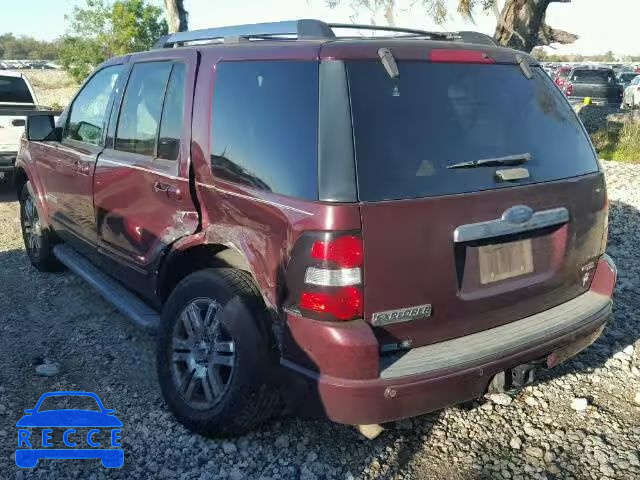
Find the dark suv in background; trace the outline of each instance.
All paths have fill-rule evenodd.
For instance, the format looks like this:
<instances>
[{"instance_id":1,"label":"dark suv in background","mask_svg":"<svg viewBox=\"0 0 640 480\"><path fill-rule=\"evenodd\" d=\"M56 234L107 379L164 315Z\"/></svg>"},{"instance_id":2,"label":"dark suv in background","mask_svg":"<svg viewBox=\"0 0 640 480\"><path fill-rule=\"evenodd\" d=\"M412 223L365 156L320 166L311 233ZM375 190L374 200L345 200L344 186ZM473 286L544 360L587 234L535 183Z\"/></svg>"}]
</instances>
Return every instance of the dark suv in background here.
<instances>
[{"instance_id":1,"label":"dark suv in background","mask_svg":"<svg viewBox=\"0 0 640 480\"><path fill-rule=\"evenodd\" d=\"M55 125L51 116L31 116L18 161L17 180L25 245L31 262L42 271L56 270L61 262L90 282L100 293L139 325L158 332L157 369L164 398L179 420L199 433L224 436L244 432L280 411L323 416L347 424L375 424L417 415L483 395L488 390L516 390L532 380L536 369L553 366L589 345L600 335L610 314L616 267L606 255L607 199L604 177L587 134L562 94L531 56L495 46L482 35L433 33L415 30L326 24L315 19L178 33L161 40L156 50L108 60L93 73ZM392 32L393 37L337 37L333 31L344 27Z\"/></svg>"},{"instance_id":2,"label":"dark suv in background","mask_svg":"<svg viewBox=\"0 0 640 480\"><path fill-rule=\"evenodd\" d=\"M619 82L613 70L609 68L593 67L581 67L572 69L563 87L563 91L571 103L582 103L586 98L590 99L591 103L621 105L623 100L624 88Z\"/></svg>"}]
</instances>

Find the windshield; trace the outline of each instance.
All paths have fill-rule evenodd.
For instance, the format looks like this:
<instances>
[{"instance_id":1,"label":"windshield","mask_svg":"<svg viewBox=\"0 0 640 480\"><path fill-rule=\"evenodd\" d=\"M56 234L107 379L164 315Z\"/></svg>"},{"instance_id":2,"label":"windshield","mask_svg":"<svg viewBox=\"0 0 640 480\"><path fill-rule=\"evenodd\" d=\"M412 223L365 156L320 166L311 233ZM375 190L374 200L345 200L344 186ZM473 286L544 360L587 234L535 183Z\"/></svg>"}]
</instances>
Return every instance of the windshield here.
<instances>
[{"instance_id":1,"label":"windshield","mask_svg":"<svg viewBox=\"0 0 640 480\"><path fill-rule=\"evenodd\" d=\"M25 81L20 77L14 77L0 76L0 102L13 103L33 103L33 99Z\"/></svg>"},{"instance_id":2,"label":"windshield","mask_svg":"<svg viewBox=\"0 0 640 480\"><path fill-rule=\"evenodd\" d=\"M379 61L354 61L347 64L352 107L359 195L361 200L371 201L445 195L508 187L513 184L496 181L496 166L455 169L446 168L456 163L528 155L529 160L521 166L529 170L530 178L519 181L518 185L562 179L597 171L597 160L584 130L564 98L548 77L537 67L533 79L528 81L518 65L492 65L446 64L405 61L398 62L400 77L392 80Z\"/></svg>"}]
</instances>

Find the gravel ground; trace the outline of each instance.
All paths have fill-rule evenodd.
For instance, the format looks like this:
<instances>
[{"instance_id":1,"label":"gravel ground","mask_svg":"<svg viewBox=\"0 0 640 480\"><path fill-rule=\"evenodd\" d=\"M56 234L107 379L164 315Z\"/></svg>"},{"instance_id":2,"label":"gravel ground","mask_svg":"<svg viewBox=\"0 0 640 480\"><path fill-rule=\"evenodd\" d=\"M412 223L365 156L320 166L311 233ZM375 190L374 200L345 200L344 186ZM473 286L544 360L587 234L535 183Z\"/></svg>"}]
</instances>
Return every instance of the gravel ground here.
<instances>
[{"instance_id":1,"label":"gravel ground","mask_svg":"<svg viewBox=\"0 0 640 480\"><path fill-rule=\"evenodd\" d=\"M606 163L611 207L609 252L620 267L613 324L594 346L546 375L537 386L527 389L513 399L501 394L463 408L455 408L386 426L386 430L376 441L366 441L347 426L288 418L266 425L262 430L232 441L209 440L189 433L170 416L160 397L153 362L153 339L133 327L72 274L38 274L27 262L19 232L18 208L10 193L0 190L0 338L0 478L186 478L195 479L234 478L313 479L394 478L414 479L640 478L640 316L640 254L638 239L640 235L640 166ZM124 468L106 471L97 461L42 461L34 470L17 470L12 453L16 444L15 424L25 408L31 408L44 391L77 389L97 392L108 409L112 407L123 422ZM60 371L49 378L36 375L36 368L54 363Z\"/></svg>"}]
</instances>

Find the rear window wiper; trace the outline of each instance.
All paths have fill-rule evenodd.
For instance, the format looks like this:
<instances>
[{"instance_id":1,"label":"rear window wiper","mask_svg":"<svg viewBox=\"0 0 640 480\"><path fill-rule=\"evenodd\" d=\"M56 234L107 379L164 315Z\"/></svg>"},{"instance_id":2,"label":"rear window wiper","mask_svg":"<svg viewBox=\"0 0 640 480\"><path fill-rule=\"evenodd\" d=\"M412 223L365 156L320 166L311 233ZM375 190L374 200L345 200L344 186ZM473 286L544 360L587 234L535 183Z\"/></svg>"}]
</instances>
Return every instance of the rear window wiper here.
<instances>
[{"instance_id":1,"label":"rear window wiper","mask_svg":"<svg viewBox=\"0 0 640 480\"><path fill-rule=\"evenodd\" d=\"M470 168L488 166L518 165L531 160L531 154L527 153L523 154L519 154L501 157L475 160L457 163L447 166L446 169L466 168Z\"/></svg>"}]
</instances>

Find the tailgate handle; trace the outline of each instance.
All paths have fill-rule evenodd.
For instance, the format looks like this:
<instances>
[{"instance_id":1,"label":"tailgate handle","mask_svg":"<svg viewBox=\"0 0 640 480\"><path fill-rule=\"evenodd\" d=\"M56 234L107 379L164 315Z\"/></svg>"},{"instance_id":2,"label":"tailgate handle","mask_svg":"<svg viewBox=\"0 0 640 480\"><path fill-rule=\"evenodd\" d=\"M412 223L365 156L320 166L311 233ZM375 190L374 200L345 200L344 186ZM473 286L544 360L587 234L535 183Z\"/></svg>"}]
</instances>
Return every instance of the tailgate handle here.
<instances>
[{"instance_id":1,"label":"tailgate handle","mask_svg":"<svg viewBox=\"0 0 640 480\"><path fill-rule=\"evenodd\" d=\"M534 212L529 206L519 205L510 208L504 212L500 218L488 221L458 226L454 231L453 237L454 242L459 243L480 240L507 235L515 234L563 224L569 222L570 215L568 209L564 207L556 208Z\"/></svg>"}]
</instances>

